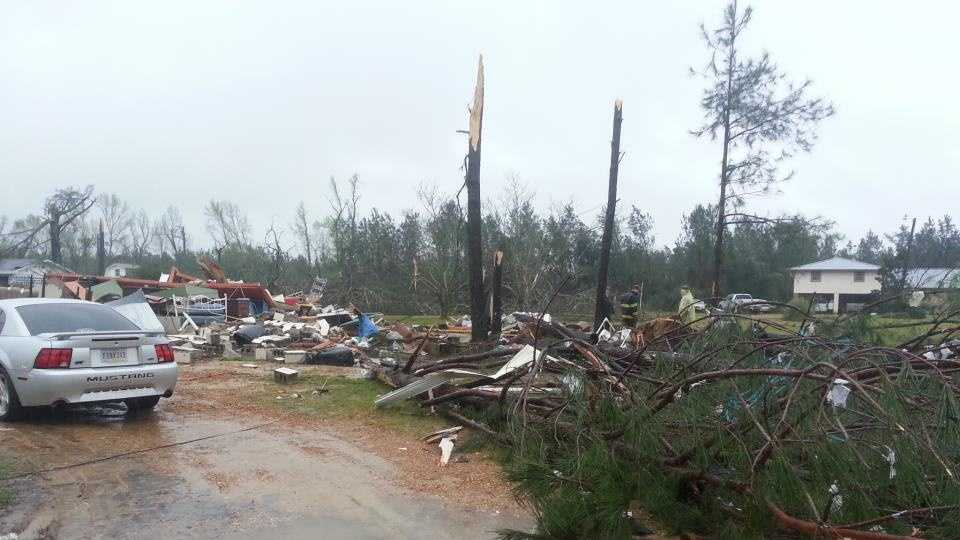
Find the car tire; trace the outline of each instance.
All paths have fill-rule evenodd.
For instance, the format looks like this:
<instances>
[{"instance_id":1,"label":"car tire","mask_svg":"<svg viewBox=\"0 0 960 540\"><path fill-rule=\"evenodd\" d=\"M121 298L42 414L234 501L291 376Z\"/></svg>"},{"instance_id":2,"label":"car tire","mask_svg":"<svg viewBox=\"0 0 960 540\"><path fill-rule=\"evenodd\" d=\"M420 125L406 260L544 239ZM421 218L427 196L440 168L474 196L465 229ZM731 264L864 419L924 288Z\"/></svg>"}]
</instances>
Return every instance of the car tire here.
<instances>
[{"instance_id":1,"label":"car tire","mask_svg":"<svg viewBox=\"0 0 960 540\"><path fill-rule=\"evenodd\" d=\"M14 421L22 417L23 409L20 404L19 399L11 379L4 369L0 367L0 422Z\"/></svg>"},{"instance_id":2,"label":"car tire","mask_svg":"<svg viewBox=\"0 0 960 540\"><path fill-rule=\"evenodd\" d=\"M160 400L160 396L153 396L151 397L147 397L131 399L125 401L129 412L148 412L153 410Z\"/></svg>"}]
</instances>

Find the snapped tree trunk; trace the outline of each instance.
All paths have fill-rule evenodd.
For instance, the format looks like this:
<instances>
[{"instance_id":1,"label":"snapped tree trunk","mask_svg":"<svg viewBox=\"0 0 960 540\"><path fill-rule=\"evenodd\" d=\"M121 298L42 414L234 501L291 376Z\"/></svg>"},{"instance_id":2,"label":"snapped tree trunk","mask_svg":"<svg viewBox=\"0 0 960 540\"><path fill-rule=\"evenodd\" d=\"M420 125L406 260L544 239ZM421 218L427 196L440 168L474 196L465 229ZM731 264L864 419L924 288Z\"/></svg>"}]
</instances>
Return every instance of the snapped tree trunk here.
<instances>
[{"instance_id":1,"label":"snapped tree trunk","mask_svg":"<svg viewBox=\"0 0 960 540\"><path fill-rule=\"evenodd\" d=\"M608 193L604 225L602 236L595 307L594 328L598 328L604 317L604 307L607 302L607 288L610 252L615 221L615 210L617 198L617 186L620 155L620 141L622 118L622 100L616 100L613 118L613 133L611 147Z\"/></svg>"},{"instance_id":2,"label":"snapped tree trunk","mask_svg":"<svg viewBox=\"0 0 960 540\"><path fill-rule=\"evenodd\" d=\"M498 250L494 255L493 264L490 307L491 311L491 317L490 332L495 335L500 333L502 329L502 317L503 313L502 302L502 270L503 250Z\"/></svg>"},{"instance_id":3,"label":"snapped tree trunk","mask_svg":"<svg viewBox=\"0 0 960 540\"><path fill-rule=\"evenodd\" d=\"M105 244L103 227L103 223L102 219L99 223L97 242L97 275L103 276L106 268L106 261Z\"/></svg>"},{"instance_id":4,"label":"snapped tree trunk","mask_svg":"<svg viewBox=\"0 0 960 540\"><path fill-rule=\"evenodd\" d=\"M488 332L488 323L485 311L485 297L483 283L482 238L482 224L480 192L480 171L482 123L484 100L484 77L482 55L478 64L478 71L473 104L470 113L466 180L467 192L467 249L472 328L471 337L474 342L486 339Z\"/></svg>"}]
</instances>

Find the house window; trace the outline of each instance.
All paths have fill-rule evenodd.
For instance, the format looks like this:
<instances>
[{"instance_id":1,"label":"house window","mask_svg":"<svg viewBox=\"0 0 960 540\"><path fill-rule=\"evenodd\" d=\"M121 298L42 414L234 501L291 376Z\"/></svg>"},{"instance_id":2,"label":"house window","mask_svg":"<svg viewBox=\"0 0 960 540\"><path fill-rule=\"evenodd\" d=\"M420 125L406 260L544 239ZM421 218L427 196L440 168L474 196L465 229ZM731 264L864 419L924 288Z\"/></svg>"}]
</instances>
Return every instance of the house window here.
<instances>
[{"instance_id":1,"label":"house window","mask_svg":"<svg viewBox=\"0 0 960 540\"><path fill-rule=\"evenodd\" d=\"M864 282L865 280L865 272L861 271L857 271L855 272L854 273L854 282Z\"/></svg>"},{"instance_id":2,"label":"house window","mask_svg":"<svg viewBox=\"0 0 960 540\"><path fill-rule=\"evenodd\" d=\"M822 275L821 271L811 271L811 282L821 282L822 276Z\"/></svg>"}]
</instances>

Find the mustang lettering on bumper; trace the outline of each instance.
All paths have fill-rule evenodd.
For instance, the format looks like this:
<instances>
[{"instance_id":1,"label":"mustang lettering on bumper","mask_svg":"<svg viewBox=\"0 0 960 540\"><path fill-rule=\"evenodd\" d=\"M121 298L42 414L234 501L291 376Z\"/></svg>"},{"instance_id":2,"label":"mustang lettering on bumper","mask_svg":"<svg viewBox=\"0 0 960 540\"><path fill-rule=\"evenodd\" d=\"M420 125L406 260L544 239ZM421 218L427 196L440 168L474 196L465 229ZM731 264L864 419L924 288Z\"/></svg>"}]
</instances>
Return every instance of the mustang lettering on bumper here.
<instances>
[{"instance_id":1,"label":"mustang lettering on bumper","mask_svg":"<svg viewBox=\"0 0 960 540\"><path fill-rule=\"evenodd\" d=\"M142 379L153 378L155 373L147 372L145 373L135 373L98 376L91 376L87 377L87 382L112 382Z\"/></svg>"}]
</instances>

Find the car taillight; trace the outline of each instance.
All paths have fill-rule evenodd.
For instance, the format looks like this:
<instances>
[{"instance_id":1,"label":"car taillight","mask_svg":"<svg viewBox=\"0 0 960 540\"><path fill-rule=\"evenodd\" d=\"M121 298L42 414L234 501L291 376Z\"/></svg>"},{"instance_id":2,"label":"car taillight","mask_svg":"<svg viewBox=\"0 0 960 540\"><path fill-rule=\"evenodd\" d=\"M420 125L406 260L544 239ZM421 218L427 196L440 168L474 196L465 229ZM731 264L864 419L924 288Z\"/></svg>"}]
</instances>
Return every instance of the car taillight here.
<instances>
[{"instance_id":1,"label":"car taillight","mask_svg":"<svg viewBox=\"0 0 960 540\"><path fill-rule=\"evenodd\" d=\"M158 363L174 362L174 353L170 345L164 344L162 345L155 345L155 347Z\"/></svg>"},{"instance_id":2,"label":"car taillight","mask_svg":"<svg viewBox=\"0 0 960 540\"><path fill-rule=\"evenodd\" d=\"M35 360L34 368L39 369L46 369L69 368L72 360L72 349L66 348L42 348Z\"/></svg>"}]
</instances>

